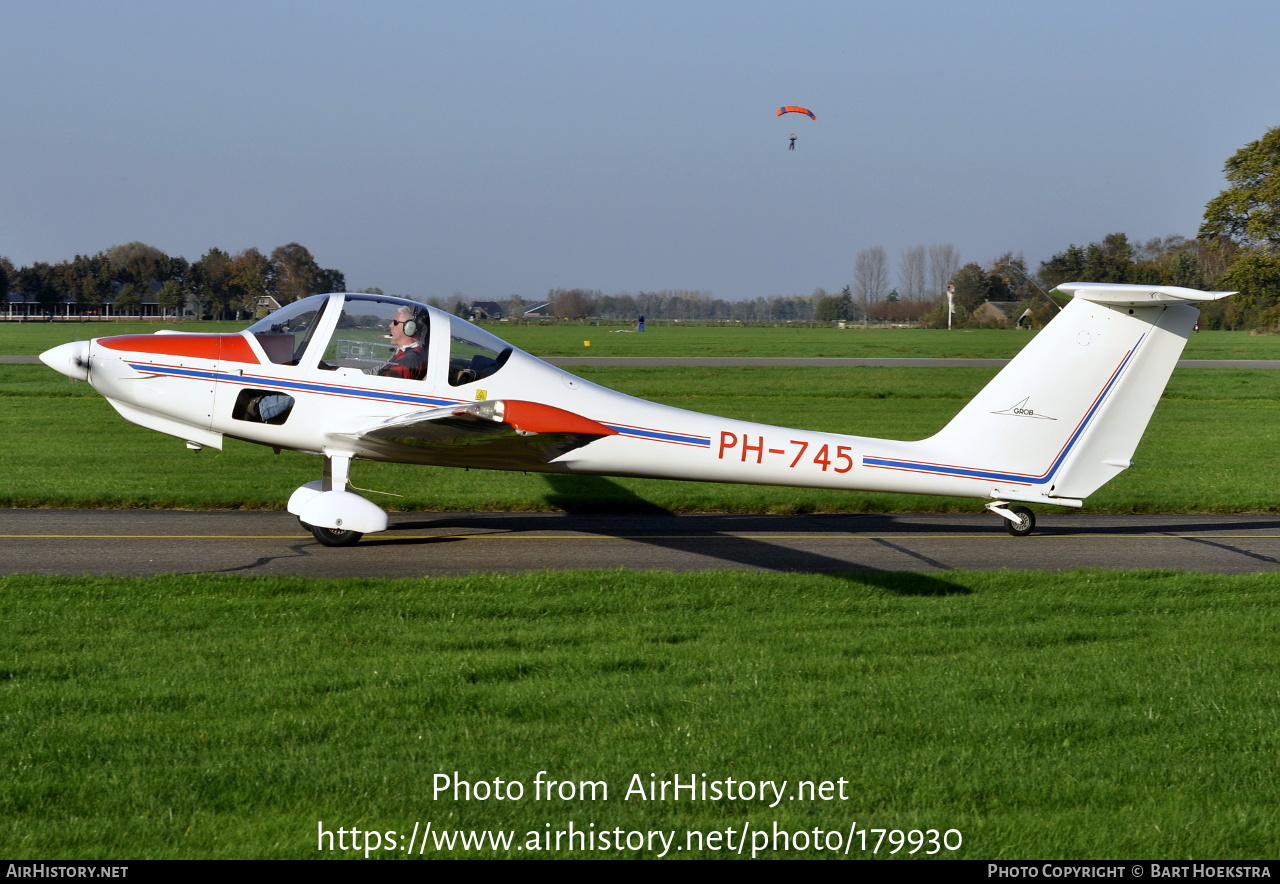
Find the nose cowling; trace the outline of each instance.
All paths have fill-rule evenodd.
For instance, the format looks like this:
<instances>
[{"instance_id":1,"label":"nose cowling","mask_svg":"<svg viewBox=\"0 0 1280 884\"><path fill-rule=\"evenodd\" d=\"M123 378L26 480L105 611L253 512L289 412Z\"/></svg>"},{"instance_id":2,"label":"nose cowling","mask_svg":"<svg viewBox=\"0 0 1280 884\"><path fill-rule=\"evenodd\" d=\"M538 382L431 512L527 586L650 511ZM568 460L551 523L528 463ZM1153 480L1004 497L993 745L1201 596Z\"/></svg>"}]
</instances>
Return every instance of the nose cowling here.
<instances>
[{"instance_id":1,"label":"nose cowling","mask_svg":"<svg viewBox=\"0 0 1280 884\"><path fill-rule=\"evenodd\" d=\"M90 343L86 341L78 341L60 345L41 353L39 357L42 362L51 368L71 378L78 380L89 381L89 357Z\"/></svg>"}]
</instances>

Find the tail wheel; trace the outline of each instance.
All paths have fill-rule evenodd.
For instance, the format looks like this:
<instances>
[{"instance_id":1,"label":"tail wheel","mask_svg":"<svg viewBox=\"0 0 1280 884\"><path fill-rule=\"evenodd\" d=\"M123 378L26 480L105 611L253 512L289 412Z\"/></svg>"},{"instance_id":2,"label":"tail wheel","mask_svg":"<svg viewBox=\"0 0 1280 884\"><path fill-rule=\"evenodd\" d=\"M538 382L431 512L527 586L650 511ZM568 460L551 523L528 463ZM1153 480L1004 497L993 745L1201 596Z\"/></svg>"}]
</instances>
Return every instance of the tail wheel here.
<instances>
[{"instance_id":1,"label":"tail wheel","mask_svg":"<svg viewBox=\"0 0 1280 884\"><path fill-rule=\"evenodd\" d=\"M1023 506L1010 506L1007 511L1019 517L1016 522L1005 518L1004 522L1006 529L1011 535L1020 537L1030 535L1035 529L1036 521L1034 513L1028 508Z\"/></svg>"},{"instance_id":2,"label":"tail wheel","mask_svg":"<svg viewBox=\"0 0 1280 884\"><path fill-rule=\"evenodd\" d=\"M317 541L323 545L331 547L342 547L355 545L362 539L363 533L339 529L330 529L308 524L304 522L303 526L310 530Z\"/></svg>"}]
</instances>

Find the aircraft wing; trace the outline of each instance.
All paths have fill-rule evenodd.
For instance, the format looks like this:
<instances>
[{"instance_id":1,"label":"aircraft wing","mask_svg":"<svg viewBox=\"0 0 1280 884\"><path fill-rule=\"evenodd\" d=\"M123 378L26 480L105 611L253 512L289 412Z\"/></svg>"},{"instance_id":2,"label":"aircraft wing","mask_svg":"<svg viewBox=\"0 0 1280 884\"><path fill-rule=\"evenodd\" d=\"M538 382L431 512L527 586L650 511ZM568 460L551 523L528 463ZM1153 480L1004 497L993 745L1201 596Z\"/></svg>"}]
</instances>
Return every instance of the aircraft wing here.
<instances>
[{"instance_id":1,"label":"aircraft wing","mask_svg":"<svg viewBox=\"0 0 1280 884\"><path fill-rule=\"evenodd\" d=\"M367 455L447 466L537 470L561 456L605 436L616 435L617 431L586 417L544 404L519 400L490 400L413 412L355 432L334 434L336 440L346 441Z\"/></svg>"}]
</instances>

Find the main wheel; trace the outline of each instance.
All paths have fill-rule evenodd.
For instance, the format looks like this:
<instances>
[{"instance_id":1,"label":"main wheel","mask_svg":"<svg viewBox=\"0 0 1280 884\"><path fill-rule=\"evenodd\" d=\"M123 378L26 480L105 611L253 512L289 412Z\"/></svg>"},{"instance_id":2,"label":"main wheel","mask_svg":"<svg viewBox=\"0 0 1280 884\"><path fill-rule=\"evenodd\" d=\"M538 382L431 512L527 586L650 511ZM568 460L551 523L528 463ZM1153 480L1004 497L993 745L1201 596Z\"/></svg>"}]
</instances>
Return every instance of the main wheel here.
<instances>
[{"instance_id":1,"label":"main wheel","mask_svg":"<svg viewBox=\"0 0 1280 884\"><path fill-rule=\"evenodd\" d=\"M1010 506L1008 511L1018 516L1018 521L1016 522L1005 519L1004 523L1007 531L1014 536L1028 536L1034 531L1036 522L1034 513L1028 508L1023 506Z\"/></svg>"},{"instance_id":2,"label":"main wheel","mask_svg":"<svg viewBox=\"0 0 1280 884\"><path fill-rule=\"evenodd\" d=\"M303 522L304 527L310 530L317 541L326 546L339 547L351 546L357 544L363 537L363 533L338 529L330 529L308 524Z\"/></svg>"}]
</instances>

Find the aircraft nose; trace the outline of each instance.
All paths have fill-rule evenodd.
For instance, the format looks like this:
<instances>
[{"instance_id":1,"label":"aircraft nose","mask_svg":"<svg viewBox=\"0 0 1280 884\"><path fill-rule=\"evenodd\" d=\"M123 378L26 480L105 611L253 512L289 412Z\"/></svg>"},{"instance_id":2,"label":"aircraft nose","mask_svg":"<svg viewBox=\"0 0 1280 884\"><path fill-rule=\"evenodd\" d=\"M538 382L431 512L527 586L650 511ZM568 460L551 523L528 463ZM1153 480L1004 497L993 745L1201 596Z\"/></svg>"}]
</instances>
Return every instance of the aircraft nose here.
<instances>
[{"instance_id":1,"label":"aircraft nose","mask_svg":"<svg viewBox=\"0 0 1280 884\"><path fill-rule=\"evenodd\" d=\"M89 377L89 355L90 343L86 341L78 341L60 345L41 353L39 357L42 362L51 368L73 379L88 381Z\"/></svg>"}]
</instances>

